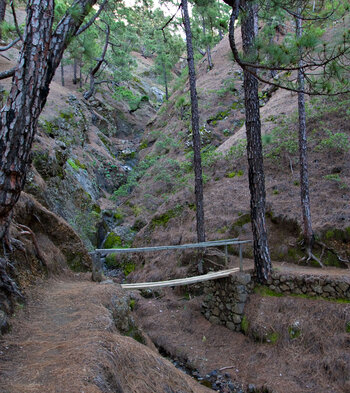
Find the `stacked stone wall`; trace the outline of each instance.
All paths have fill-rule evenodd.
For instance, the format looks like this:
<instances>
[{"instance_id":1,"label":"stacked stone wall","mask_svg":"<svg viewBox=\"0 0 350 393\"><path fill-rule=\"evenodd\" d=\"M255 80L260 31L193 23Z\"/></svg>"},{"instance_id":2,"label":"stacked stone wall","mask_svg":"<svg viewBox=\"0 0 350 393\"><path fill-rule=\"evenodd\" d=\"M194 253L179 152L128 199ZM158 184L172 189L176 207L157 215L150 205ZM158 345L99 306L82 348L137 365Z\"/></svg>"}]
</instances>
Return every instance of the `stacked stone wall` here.
<instances>
[{"instance_id":1,"label":"stacked stone wall","mask_svg":"<svg viewBox=\"0 0 350 393\"><path fill-rule=\"evenodd\" d=\"M244 308L249 295L253 290L256 284L251 273L240 273L228 277L206 282L204 288L204 299L202 305L202 312L209 321L215 324L223 325L234 331L240 331L242 321L244 314ZM310 297L319 297L331 299L345 299L350 300L350 276L335 277L323 275L316 275L292 273L284 273L276 271L272 273L266 285L273 293L288 295L304 295Z\"/></svg>"},{"instance_id":2,"label":"stacked stone wall","mask_svg":"<svg viewBox=\"0 0 350 393\"><path fill-rule=\"evenodd\" d=\"M350 299L350 277L348 276L335 277L322 275L292 274L288 274L277 272L273 272L270 279L268 280L267 285L273 292L285 294L306 295L312 297L320 296L326 298L335 299L339 298L346 299Z\"/></svg>"},{"instance_id":3,"label":"stacked stone wall","mask_svg":"<svg viewBox=\"0 0 350 393\"><path fill-rule=\"evenodd\" d=\"M202 309L205 316L209 321L215 324L223 325L234 331L240 331L244 311L244 307L249 294L254 287L251 274L247 273L239 273L239 274L220 279L209 281L205 283L204 292L205 296L202 305Z\"/></svg>"}]
</instances>

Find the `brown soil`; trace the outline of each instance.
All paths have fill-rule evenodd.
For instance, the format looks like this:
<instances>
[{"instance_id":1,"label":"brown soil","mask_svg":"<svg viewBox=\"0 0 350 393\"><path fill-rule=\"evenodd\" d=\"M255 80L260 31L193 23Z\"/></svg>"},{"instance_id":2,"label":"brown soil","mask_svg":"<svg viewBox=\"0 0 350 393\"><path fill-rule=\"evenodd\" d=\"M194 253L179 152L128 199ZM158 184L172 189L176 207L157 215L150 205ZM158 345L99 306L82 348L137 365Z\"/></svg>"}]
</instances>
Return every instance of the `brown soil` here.
<instances>
[{"instance_id":1,"label":"brown soil","mask_svg":"<svg viewBox=\"0 0 350 393\"><path fill-rule=\"evenodd\" d=\"M222 326L214 325L207 321L201 313L201 298L188 296L192 289L188 288L189 292L182 292L178 289L163 291L161 297L149 299L139 297L136 308L137 320L158 347L204 375L216 369L227 368L221 373L228 373L232 381L241 383L246 389L250 383L261 389L266 388L268 392L281 393L300 393L304 392L325 393L350 393L350 335L346 331L346 324L350 319L350 304L338 304L333 302L312 300L292 297L263 297L254 294L250 298L245 311L249 324L247 335L233 332ZM300 336L291 339L289 328L296 323L300 328ZM278 340L274 343L266 343L263 338L274 333Z\"/></svg>"},{"instance_id":2,"label":"brown soil","mask_svg":"<svg viewBox=\"0 0 350 393\"><path fill-rule=\"evenodd\" d=\"M154 351L130 338L120 335L115 327L112 316L112 307L113 299L125 296L117 284L95 284L84 274L70 274L65 277L52 278L28 292L28 303L23 309L19 308L12 321L13 331L0 340L0 393L55 392L86 393L109 392L155 393L174 392L199 393L210 392L207 388L201 386L180 371Z\"/></svg>"}]
</instances>

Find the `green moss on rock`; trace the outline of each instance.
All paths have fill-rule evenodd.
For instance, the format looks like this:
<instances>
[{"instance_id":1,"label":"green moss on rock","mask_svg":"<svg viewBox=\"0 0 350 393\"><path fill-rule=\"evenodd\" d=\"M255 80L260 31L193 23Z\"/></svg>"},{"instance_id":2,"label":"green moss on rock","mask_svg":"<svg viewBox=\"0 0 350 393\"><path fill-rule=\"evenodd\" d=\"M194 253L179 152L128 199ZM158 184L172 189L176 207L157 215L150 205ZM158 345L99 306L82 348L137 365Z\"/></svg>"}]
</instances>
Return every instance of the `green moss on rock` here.
<instances>
[{"instance_id":1,"label":"green moss on rock","mask_svg":"<svg viewBox=\"0 0 350 393\"><path fill-rule=\"evenodd\" d=\"M173 218L181 215L183 208L183 207L179 205L172 209L171 209L160 215L155 216L151 221L151 228L153 229L158 226L162 226L165 227L171 218Z\"/></svg>"},{"instance_id":2,"label":"green moss on rock","mask_svg":"<svg viewBox=\"0 0 350 393\"><path fill-rule=\"evenodd\" d=\"M249 326L249 322L246 316L244 315L241 322L241 328L242 332L246 335L248 331Z\"/></svg>"},{"instance_id":3,"label":"green moss on rock","mask_svg":"<svg viewBox=\"0 0 350 393\"><path fill-rule=\"evenodd\" d=\"M121 237L113 232L110 232L107 237L104 243L104 245L103 247L107 249L118 248L122 248L123 246L122 240Z\"/></svg>"}]
</instances>

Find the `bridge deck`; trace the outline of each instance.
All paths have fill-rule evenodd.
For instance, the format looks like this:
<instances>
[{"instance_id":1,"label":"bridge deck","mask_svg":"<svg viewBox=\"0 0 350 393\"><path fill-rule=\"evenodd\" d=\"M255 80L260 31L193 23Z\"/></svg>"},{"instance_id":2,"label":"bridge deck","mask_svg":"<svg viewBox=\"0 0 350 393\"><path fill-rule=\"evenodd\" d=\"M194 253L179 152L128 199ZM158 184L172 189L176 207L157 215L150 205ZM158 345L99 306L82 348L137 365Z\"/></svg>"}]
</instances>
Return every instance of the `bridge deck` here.
<instances>
[{"instance_id":1,"label":"bridge deck","mask_svg":"<svg viewBox=\"0 0 350 393\"><path fill-rule=\"evenodd\" d=\"M233 268L231 269L221 271L208 273L204 275L190 277L186 278L170 280L165 281L149 282L138 283L124 284L120 285L125 289L145 289L150 288L171 287L176 286L187 285L206 281L221 278L226 277L235 273L236 273L241 269L237 268Z\"/></svg>"}]
</instances>

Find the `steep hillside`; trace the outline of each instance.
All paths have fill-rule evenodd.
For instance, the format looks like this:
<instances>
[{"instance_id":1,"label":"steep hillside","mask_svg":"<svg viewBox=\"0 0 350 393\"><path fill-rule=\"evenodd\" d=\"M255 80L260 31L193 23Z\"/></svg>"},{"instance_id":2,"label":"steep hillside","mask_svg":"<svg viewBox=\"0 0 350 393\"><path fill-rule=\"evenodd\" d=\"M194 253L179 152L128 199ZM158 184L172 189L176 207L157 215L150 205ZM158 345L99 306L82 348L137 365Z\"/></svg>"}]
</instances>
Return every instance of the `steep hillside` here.
<instances>
[{"instance_id":1,"label":"steep hillside","mask_svg":"<svg viewBox=\"0 0 350 393\"><path fill-rule=\"evenodd\" d=\"M39 128L33 144L32 153L32 167L27 175L26 192L31 194L46 207L68 221L78 232L90 249L100 245L108 231L118 223L118 215L115 215L115 203L109 199L114 191L120 186L135 162L136 151L145 128L154 117L163 97L163 93L150 71L152 67L152 60L143 58L135 54L138 64L133 80L129 82L129 100L116 100L111 92L103 84L92 100L87 101L83 99L83 90L72 84L72 66L65 66L65 86L61 86L60 75L56 76L51 85L49 98L39 121ZM11 52L12 61L0 56L0 70L12 67L19 51L15 48ZM10 88L11 80L3 80L0 101L4 100Z\"/></svg>"},{"instance_id":2,"label":"steep hillside","mask_svg":"<svg viewBox=\"0 0 350 393\"><path fill-rule=\"evenodd\" d=\"M135 244L141 245L174 244L196 241L192 164L189 97L185 74L175 84L172 98L162 106L155 121L147 128L140 146L141 163L134 170L126 183L115 194L125 218L123 223L139 230ZM201 133L203 142L202 154L205 186L204 192L207 240L234 237L251 238L249 211L249 194L245 153L245 136L242 85L242 74L238 66L233 62L227 37L213 50L214 68L208 72L205 58L199 62L197 70ZM313 98L308 101L307 113L308 119L311 198L313 225L319 240L326 243L328 248L315 250L316 254L322 255L324 263L343 266L341 259L349 259L349 221L350 217L348 189L350 184L349 171L349 96L339 96L335 98ZM297 138L297 99L295 94L281 90L275 91L267 86L261 86L261 110L263 133L269 236L272 259L298 262L304 255L299 242L301 222ZM146 265L143 270L135 274L135 278L159 279L178 275L184 269L193 268L195 257L191 266L187 266L189 256L169 254L166 259L162 256L140 257L137 266ZM246 251L246 257L252 256L249 247Z\"/></svg>"}]
</instances>

